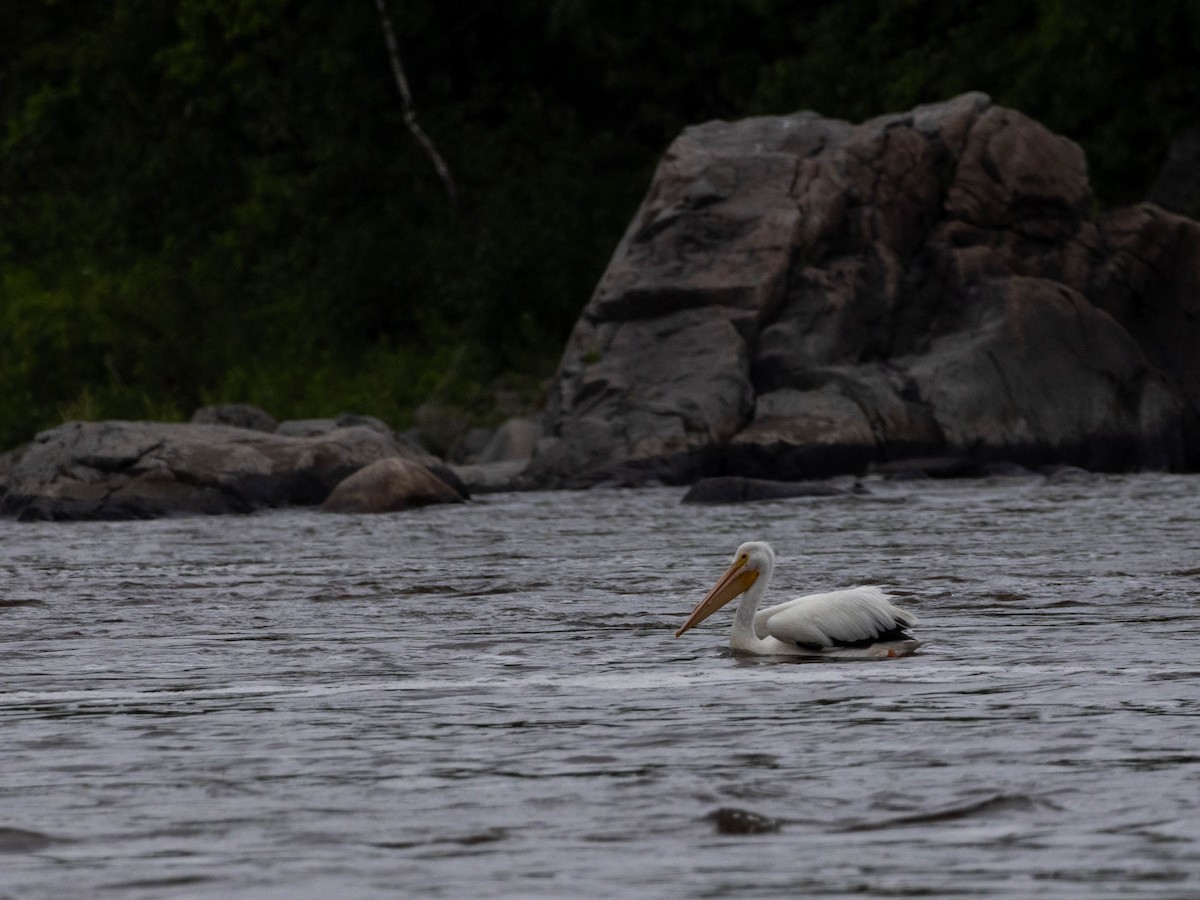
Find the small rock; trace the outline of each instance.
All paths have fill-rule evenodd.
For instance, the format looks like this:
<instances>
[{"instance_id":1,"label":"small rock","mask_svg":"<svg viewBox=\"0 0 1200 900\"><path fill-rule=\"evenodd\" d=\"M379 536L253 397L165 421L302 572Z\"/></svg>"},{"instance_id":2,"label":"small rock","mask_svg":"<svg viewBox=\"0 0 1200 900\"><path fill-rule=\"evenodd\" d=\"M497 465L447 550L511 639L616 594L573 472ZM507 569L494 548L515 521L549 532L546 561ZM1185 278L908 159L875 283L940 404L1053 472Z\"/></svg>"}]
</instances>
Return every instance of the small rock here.
<instances>
[{"instance_id":1,"label":"small rock","mask_svg":"<svg viewBox=\"0 0 1200 900\"><path fill-rule=\"evenodd\" d=\"M482 452L493 438L494 430L489 428L477 427L469 429L458 437L447 451L446 457L447 461L456 464L466 464L477 460Z\"/></svg>"},{"instance_id":2,"label":"small rock","mask_svg":"<svg viewBox=\"0 0 1200 900\"><path fill-rule=\"evenodd\" d=\"M376 417L362 414L350 413L341 413L334 420L338 428L355 427L366 427L390 437L394 435L393 429L384 421Z\"/></svg>"},{"instance_id":3,"label":"small rock","mask_svg":"<svg viewBox=\"0 0 1200 900\"><path fill-rule=\"evenodd\" d=\"M379 460L354 473L338 484L322 505L323 511L341 513L381 513L398 511L432 504L464 502L464 497L423 465L397 458L388 458Z\"/></svg>"},{"instance_id":4,"label":"small rock","mask_svg":"<svg viewBox=\"0 0 1200 900\"><path fill-rule=\"evenodd\" d=\"M481 494L520 490L524 487L521 478L527 464L525 460L515 460L506 462L480 463L468 465L453 466L449 469L460 479L466 490L473 494Z\"/></svg>"},{"instance_id":5,"label":"small rock","mask_svg":"<svg viewBox=\"0 0 1200 900\"><path fill-rule=\"evenodd\" d=\"M747 810L726 807L717 809L706 817L715 823L717 833L725 835L749 835L775 832L780 830L781 824L778 820Z\"/></svg>"},{"instance_id":6,"label":"small rock","mask_svg":"<svg viewBox=\"0 0 1200 900\"><path fill-rule=\"evenodd\" d=\"M463 434L467 432L469 425L466 417L455 408L432 403L425 403L417 407L414 413L420 444L431 449L436 454L445 454Z\"/></svg>"},{"instance_id":7,"label":"small rock","mask_svg":"<svg viewBox=\"0 0 1200 900\"><path fill-rule=\"evenodd\" d=\"M543 435L542 427L537 421L527 418L515 417L507 420L494 432L486 445L473 461L477 463L497 463L529 460L533 455L535 447Z\"/></svg>"},{"instance_id":8,"label":"small rock","mask_svg":"<svg viewBox=\"0 0 1200 900\"><path fill-rule=\"evenodd\" d=\"M0 827L0 853L35 853L45 849L55 842L53 838L42 833L14 827Z\"/></svg>"}]
</instances>

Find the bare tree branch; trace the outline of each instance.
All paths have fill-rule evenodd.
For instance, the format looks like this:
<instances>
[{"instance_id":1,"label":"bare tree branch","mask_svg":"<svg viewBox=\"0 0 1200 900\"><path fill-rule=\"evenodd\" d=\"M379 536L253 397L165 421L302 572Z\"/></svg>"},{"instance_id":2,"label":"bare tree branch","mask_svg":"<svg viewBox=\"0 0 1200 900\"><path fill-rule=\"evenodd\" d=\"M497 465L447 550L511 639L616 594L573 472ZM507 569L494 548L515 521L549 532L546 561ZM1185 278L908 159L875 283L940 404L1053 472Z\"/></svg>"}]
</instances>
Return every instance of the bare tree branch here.
<instances>
[{"instance_id":1,"label":"bare tree branch","mask_svg":"<svg viewBox=\"0 0 1200 900\"><path fill-rule=\"evenodd\" d=\"M448 165L428 136L418 123L415 107L409 86L400 59L398 46L391 20L386 8L385 0L375 0L395 81L402 100L406 125L427 153L453 204L457 204L457 189Z\"/></svg>"}]
</instances>

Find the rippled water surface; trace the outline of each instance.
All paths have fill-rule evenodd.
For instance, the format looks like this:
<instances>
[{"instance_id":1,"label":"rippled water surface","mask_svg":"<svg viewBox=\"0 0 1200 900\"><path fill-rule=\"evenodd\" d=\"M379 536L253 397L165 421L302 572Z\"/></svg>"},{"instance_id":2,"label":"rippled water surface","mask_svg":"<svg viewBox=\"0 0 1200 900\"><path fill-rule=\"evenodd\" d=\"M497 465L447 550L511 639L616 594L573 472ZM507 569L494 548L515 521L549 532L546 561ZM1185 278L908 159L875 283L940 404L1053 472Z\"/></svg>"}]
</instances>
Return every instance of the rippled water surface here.
<instances>
[{"instance_id":1,"label":"rippled water surface","mask_svg":"<svg viewBox=\"0 0 1200 900\"><path fill-rule=\"evenodd\" d=\"M872 483L870 495L700 508L680 505L679 490L498 495L468 506L370 518L291 511L239 518L0 526L0 897L801 896L941 894L1017 896L1198 896L1200 881L1200 477L1082 477L955 483ZM742 542L753 537L773 541L781 559L769 598L871 582L887 586L921 617L922 652L896 661L835 662L735 657L728 649L728 610L676 641L672 633Z\"/></svg>"}]
</instances>

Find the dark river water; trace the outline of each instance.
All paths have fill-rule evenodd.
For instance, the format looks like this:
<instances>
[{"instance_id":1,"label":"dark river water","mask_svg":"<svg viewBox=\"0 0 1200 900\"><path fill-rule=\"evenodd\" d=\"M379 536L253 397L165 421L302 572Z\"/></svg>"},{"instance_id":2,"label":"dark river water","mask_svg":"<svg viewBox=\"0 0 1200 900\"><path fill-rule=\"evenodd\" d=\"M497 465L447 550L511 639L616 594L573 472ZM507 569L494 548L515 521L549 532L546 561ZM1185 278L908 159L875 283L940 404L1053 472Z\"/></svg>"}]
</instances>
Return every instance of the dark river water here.
<instances>
[{"instance_id":1,"label":"dark river water","mask_svg":"<svg viewBox=\"0 0 1200 900\"><path fill-rule=\"evenodd\" d=\"M304 511L128 523L0 524L0 897L709 897L882 895L1124 897L1200 897L1200 476L1075 476L950 483L869 483L870 494L716 507L681 506L679 489L498 495L470 505L383 516L343 517ZM737 657L728 650L728 609L676 641L671 634L729 561L738 543L769 539L780 556L769 600L863 583L883 584L920 616L921 652L901 660L840 662Z\"/></svg>"}]
</instances>

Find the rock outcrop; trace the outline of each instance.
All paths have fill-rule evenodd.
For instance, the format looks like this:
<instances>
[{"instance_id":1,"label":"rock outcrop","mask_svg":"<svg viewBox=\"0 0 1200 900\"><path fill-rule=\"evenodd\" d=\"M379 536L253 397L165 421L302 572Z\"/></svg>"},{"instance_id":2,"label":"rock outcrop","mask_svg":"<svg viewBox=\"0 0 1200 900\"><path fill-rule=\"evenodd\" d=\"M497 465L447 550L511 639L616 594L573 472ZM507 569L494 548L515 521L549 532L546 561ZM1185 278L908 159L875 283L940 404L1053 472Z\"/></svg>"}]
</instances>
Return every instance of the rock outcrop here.
<instances>
[{"instance_id":1,"label":"rock outcrop","mask_svg":"<svg viewBox=\"0 0 1200 900\"><path fill-rule=\"evenodd\" d=\"M538 486L581 486L607 480L684 482L719 474L793 480L862 471L870 464L912 457L950 456L1033 465L1064 463L1105 470L1197 468L1200 457L1200 225L1148 204L1095 217L1084 155L1077 145L979 93L854 125L808 113L692 126L671 145L643 203L573 332L550 393L543 439L526 475Z\"/></svg>"},{"instance_id":2,"label":"rock outcrop","mask_svg":"<svg viewBox=\"0 0 1200 900\"><path fill-rule=\"evenodd\" d=\"M126 519L178 514L242 513L268 507L320 505L343 479L377 460L399 458L426 472L428 455L416 453L376 428L359 425L321 431L305 436L290 436L225 425L110 421L89 423L71 422L39 434L12 465L0 512L24 519Z\"/></svg>"}]
</instances>

